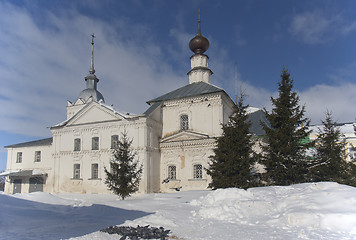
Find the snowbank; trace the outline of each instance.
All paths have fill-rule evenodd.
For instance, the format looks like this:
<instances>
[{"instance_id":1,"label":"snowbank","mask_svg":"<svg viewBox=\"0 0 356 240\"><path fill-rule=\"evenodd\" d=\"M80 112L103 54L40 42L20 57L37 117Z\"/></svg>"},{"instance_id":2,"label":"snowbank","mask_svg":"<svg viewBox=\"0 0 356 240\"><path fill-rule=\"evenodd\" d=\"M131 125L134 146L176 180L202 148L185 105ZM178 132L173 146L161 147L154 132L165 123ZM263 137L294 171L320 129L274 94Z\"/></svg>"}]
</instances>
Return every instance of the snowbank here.
<instances>
[{"instance_id":1,"label":"snowbank","mask_svg":"<svg viewBox=\"0 0 356 240\"><path fill-rule=\"evenodd\" d=\"M263 223L273 227L277 225L288 227L301 227L315 229L321 229L345 232L356 234L356 188L351 187L330 182L323 182L321 183L315 183L301 184L283 187L281 186L272 187L254 188L246 190L233 188L229 189L219 189L189 203L200 208L192 213L203 218L253 225L257 225Z\"/></svg>"},{"instance_id":2,"label":"snowbank","mask_svg":"<svg viewBox=\"0 0 356 240\"><path fill-rule=\"evenodd\" d=\"M331 240L356 240L356 188L329 182L292 185L285 187L273 187L253 188L246 191L239 189L222 189L214 191L184 191L167 194L147 194L128 198L123 201L119 200L115 195L105 194L63 194L35 193L8 195L0 193L0 203L2 207L0 215L0 239L4 240L23 239L70 239L81 240L120 239L119 235L100 232L99 230L115 225L138 227L149 225L153 227L162 227L171 231L173 239L199 240L220 239L258 240L265 239L281 240L290 239Z\"/></svg>"}]
</instances>

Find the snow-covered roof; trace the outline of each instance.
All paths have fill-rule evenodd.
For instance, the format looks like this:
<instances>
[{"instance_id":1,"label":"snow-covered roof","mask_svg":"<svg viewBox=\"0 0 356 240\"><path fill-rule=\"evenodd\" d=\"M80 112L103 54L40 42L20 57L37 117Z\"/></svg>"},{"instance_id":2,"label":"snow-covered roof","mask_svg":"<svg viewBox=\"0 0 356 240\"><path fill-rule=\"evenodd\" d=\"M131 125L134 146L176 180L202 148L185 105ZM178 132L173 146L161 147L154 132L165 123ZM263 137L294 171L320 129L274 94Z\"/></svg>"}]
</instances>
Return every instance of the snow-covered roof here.
<instances>
[{"instance_id":1,"label":"snow-covered roof","mask_svg":"<svg viewBox=\"0 0 356 240\"><path fill-rule=\"evenodd\" d=\"M340 132L344 135L348 137L356 137L354 129L354 126L356 126L356 122L349 122L345 123L336 123L336 127L340 129ZM322 131L323 125L321 124L319 125L314 125L310 126L310 130L312 130L312 134L317 134L319 131L320 128Z\"/></svg>"},{"instance_id":2,"label":"snow-covered roof","mask_svg":"<svg viewBox=\"0 0 356 240\"><path fill-rule=\"evenodd\" d=\"M0 176L8 176L13 177L11 176L21 177L32 176L36 176L47 175L47 173L40 169L31 169L27 170L15 169L14 170L10 170L0 173Z\"/></svg>"},{"instance_id":3,"label":"snow-covered roof","mask_svg":"<svg viewBox=\"0 0 356 240\"><path fill-rule=\"evenodd\" d=\"M116 115L118 115L125 119L130 119L139 117L145 115L139 114L135 114L128 112L119 111L115 109L111 104L111 106L106 104L105 103L104 101L100 100L98 102L96 101L92 101L94 102L105 108L110 111ZM75 114L70 118L60 123L53 126L54 127L60 127L65 125L71 120L77 116L77 115L81 110Z\"/></svg>"},{"instance_id":4,"label":"snow-covered roof","mask_svg":"<svg viewBox=\"0 0 356 240\"><path fill-rule=\"evenodd\" d=\"M11 145L5 146L5 148L13 148L24 147L41 146L51 145L53 141L53 138L51 137L49 138L48 138L32 141L20 143Z\"/></svg>"},{"instance_id":5,"label":"snow-covered roof","mask_svg":"<svg viewBox=\"0 0 356 240\"><path fill-rule=\"evenodd\" d=\"M249 114L253 113L262 109L254 107L249 107L246 109L246 113Z\"/></svg>"},{"instance_id":6,"label":"snow-covered roof","mask_svg":"<svg viewBox=\"0 0 356 240\"><path fill-rule=\"evenodd\" d=\"M101 101L97 102L102 106L111 111L115 114L117 114L126 119L138 117L143 115L122 111L119 111L114 108L113 105L108 105Z\"/></svg>"}]
</instances>

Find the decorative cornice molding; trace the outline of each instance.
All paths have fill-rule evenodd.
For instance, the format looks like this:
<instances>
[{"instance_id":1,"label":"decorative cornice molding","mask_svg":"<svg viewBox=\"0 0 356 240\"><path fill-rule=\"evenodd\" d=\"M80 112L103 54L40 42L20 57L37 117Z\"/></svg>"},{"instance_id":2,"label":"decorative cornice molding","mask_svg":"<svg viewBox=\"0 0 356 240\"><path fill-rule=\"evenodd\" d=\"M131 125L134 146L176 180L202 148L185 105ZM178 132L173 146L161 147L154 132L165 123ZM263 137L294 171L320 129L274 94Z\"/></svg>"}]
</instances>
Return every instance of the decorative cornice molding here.
<instances>
[{"instance_id":1,"label":"decorative cornice molding","mask_svg":"<svg viewBox=\"0 0 356 240\"><path fill-rule=\"evenodd\" d=\"M161 149L181 148L194 148L199 147L212 148L216 146L216 139L214 138L210 138L208 139L190 140L185 141L169 142L161 143L160 146Z\"/></svg>"},{"instance_id":2,"label":"decorative cornice molding","mask_svg":"<svg viewBox=\"0 0 356 240\"><path fill-rule=\"evenodd\" d=\"M195 96L187 98L176 99L168 100L164 101L163 107L172 107L182 103L197 103L207 101L209 101L221 99L222 92L218 92L216 93L212 93L204 95Z\"/></svg>"}]
</instances>

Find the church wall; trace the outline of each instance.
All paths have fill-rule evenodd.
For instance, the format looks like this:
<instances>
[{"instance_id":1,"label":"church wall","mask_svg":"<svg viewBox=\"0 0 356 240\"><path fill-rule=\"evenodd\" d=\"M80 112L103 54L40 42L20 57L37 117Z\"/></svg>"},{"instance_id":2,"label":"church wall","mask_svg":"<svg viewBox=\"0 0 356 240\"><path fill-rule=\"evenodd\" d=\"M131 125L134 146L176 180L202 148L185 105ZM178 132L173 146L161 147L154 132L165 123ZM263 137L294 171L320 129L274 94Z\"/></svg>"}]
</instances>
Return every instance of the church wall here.
<instances>
[{"instance_id":1,"label":"church wall","mask_svg":"<svg viewBox=\"0 0 356 240\"><path fill-rule=\"evenodd\" d=\"M221 136L222 132L222 123L227 123L232 112L233 103L229 97L221 93L211 94L165 102L162 109L163 115L163 129L162 138L167 140L161 142L161 171L160 175L161 181L161 192L174 192L176 188L182 188L182 190L203 190L208 188L211 178L206 172L210 161L209 157L214 154L213 150L216 146L215 137ZM202 139L196 140L177 138L167 138L183 131L180 127L180 116L184 114L188 115L189 125L187 131L202 134ZM197 177L194 166L201 165L202 176ZM176 179L172 179L169 173L171 166L176 169ZM164 183L168 177L170 181Z\"/></svg>"},{"instance_id":2,"label":"church wall","mask_svg":"<svg viewBox=\"0 0 356 240\"><path fill-rule=\"evenodd\" d=\"M205 169L208 168L209 156L214 155L213 149L215 145L215 141L211 139L207 140L203 140L198 143L192 141L186 144L182 143L166 144L162 146L161 188L161 192L175 192L177 188L183 191L188 190L204 190L208 189L208 186L211 181L211 177L207 174ZM166 183L162 180L169 178L169 166L175 166L176 170L176 179L171 179ZM194 165L198 165L202 165L202 178L195 178L194 173Z\"/></svg>"},{"instance_id":3,"label":"church wall","mask_svg":"<svg viewBox=\"0 0 356 240\"><path fill-rule=\"evenodd\" d=\"M222 100L223 104L223 124L225 124L229 122L229 119L230 117L233 113L233 107L234 103L232 102L230 98L224 95L223 96Z\"/></svg>"},{"instance_id":4,"label":"church wall","mask_svg":"<svg viewBox=\"0 0 356 240\"><path fill-rule=\"evenodd\" d=\"M202 133L206 134L210 136L217 136L221 134L221 124L223 121L223 106L221 96L218 92L217 94L212 94L200 96L198 97L175 100L165 102L162 110L163 112L163 129L162 138L164 138L180 131L180 116L184 114L188 115L189 121L189 130L195 132Z\"/></svg>"},{"instance_id":5,"label":"church wall","mask_svg":"<svg viewBox=\"0 0 356 240\"><path fill-rule=\"evenodd\" d=\"M74 105L73 105L69 102L68 101L67 112L67 119L70 119L72 117L84 107L85 105L86 104L82 103L82 100L77 100L79 101L80 101L80 102Z\"/></svg>"},{"instance_id":6,"label":"church wall","mask_svg":"<svg viewBox=\"0 0 356 240\"><path fill-rule=\"evenodd\" d=\"M151 144L157 146L157 143L149 143L150 139L147 139L147 118L140 118L133 120L120 120L113 122L106 122L65 127L53 130L54 142L56 142L56 148L54 156L56 160L56 177L58 184L55 191L60 192L98 193L108 193L107 187L104 183L106 174L105 176L104 168L111 168L109 163L112 158L111 139L111 135L117 135L121 138L123 132L126 131L129 138L133 140L132 147L137 154L136 156L143 165L144 171L141 181L139 192L145 192L149 189L147 176L149 169L148 159L152 159L157 156L157 150L152 150L153 154L148 154L147 148ZM92 150L92 137L99 137L99 150ZM92 164L98 164L98 178L93 180L92 176ZM74 151L74 141L75 137L81 139L81 144L80 151ZM75 163L80 165L80 177L76 180L74 167Z\"/></svg>"},{"instance_id":7,"label":"church wall","mask_svg":"<svg viewBox=\"0 0 356 240\"><path fill-rule=\"evenodd\" d=\"M154 120L151 116L147 120L147 126L146 130L147 144L146 152L147 156L147 176L146 174L147 180L148 192L159 192L160 188L160 162L161 156L159 143L161 138L162 132L162 122ZM153 112L157 115L161 116L160 112L161 112L160 107Z\"/></svg>"}]
</instances>

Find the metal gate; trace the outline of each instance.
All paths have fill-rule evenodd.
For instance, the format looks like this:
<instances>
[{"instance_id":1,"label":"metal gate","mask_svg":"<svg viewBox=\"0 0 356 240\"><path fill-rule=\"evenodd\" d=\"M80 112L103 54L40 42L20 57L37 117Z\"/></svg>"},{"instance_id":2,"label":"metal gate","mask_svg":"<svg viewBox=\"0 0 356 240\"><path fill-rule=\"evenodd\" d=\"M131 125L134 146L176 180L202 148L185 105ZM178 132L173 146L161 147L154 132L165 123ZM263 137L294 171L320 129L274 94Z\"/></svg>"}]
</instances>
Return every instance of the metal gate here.
<instances>
[{"instance_id":1,"label":"metal gate","mask_svg":"<svg viewBox=\"0 0 356 240\"><path fill-rule=\"evenodd\" d=\"M29 190L30 194L32 192L43 192L43 178L41 177L33 177L29 179Z\"/></svg>"},{"instance_id":2,"label":"metal gate","mask_svg":"<svg viewBox=\"0 0 356 240\"><path fill-rule=\"evenodd\" d=\"M21 179L14 179L13 182L13 194L17 193L21 193L21 189L22 181Z\"/></svg>"}]
</instances>

